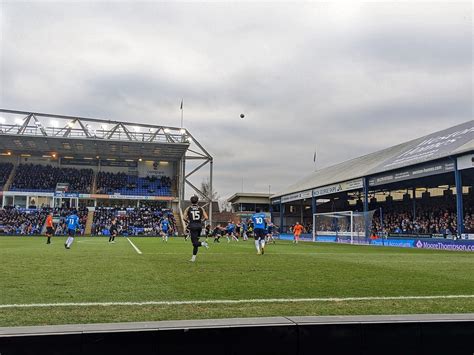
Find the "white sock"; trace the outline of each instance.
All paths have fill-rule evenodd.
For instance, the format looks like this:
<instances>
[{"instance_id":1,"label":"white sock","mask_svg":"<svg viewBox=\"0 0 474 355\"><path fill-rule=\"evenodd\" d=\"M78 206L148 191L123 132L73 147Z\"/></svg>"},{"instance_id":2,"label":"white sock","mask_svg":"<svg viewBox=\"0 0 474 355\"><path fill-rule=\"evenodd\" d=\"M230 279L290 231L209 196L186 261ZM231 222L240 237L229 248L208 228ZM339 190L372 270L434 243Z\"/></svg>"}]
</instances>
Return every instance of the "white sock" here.
<instances>
[{"instance_id":1,"label":"white sock","mask_svg":"<svg viewBox=\"0 0 474 355\"><path fill-rule=\"evenodd\" d=\"M165 239L166 243L168 240L168 236L166 236Z\"/></svg>"},{"instance_id":2,"label":"white sock","mask_svg":"<svg viewBox=\"0 0 474 355\"><path fill-rule=\"evenodd\" d=\"M70 247L72 244L74 240L73 236L72 238L71 236L70 239L68 242L67 247Z\"/></svg>"},{"instance_id":3,"label":"white sock","mask_svg":"<svg viewBox=\"0 0 474 355\"><path fill-rule=\"evenodd\" d=\"M70 242L71 237L68 237L66 241L66 246L68 246Z\"/></svg>"},{"instance_id":4,"label":"white sock","mask_svg":"<svg viewBox=\"0 0 474 355\"><path fill-rule=\"evenodd\" d=\"M260 243L262 250L265 246L265 241L263 240L261 240Z\"/></svg>"},{"instance_id":5,"label":"white sock","mask_svg":"<svg viewBox=\"0 0 474 355\"><path fill-rule=\"evenodd\" d=\"M193 263L196 259L196 255L192 255L191 261L193 261Z\"/></svg>"},{"instance_id":6,"label":"white sock","mask_svg":"<svg viewBox=\"0 0 474 355\"><path fill-rule=\"evenodd\" d=\"M258 253L260 253L260 244L258 240L256 240L255 243L256 248Z\"/></svg>"}]
</instances>

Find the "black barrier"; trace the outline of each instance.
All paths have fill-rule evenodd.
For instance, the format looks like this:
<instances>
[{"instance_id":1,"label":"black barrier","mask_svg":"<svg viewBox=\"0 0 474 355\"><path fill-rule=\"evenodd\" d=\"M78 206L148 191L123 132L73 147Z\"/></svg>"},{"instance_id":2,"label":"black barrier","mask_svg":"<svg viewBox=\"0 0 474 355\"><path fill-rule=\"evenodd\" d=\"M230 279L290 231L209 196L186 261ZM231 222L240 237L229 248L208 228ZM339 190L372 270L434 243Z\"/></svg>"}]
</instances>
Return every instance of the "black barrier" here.
<instances>
[{"instance_id":1,"label":"black barrier","mask_svg":"<svg viewBox=\"0 0 474 355\"><path fill-rule=\"evenodd\" d=\"M360 354L404 354L461 354L472 355L474 351L474 314L454 315L375 316L313 317L287 317L183 321L165 321L161 322L102 324L32 327L0 328L0 355L36 354L189 354L224 355L229 354Z\"/></svg>"}]
</instances>

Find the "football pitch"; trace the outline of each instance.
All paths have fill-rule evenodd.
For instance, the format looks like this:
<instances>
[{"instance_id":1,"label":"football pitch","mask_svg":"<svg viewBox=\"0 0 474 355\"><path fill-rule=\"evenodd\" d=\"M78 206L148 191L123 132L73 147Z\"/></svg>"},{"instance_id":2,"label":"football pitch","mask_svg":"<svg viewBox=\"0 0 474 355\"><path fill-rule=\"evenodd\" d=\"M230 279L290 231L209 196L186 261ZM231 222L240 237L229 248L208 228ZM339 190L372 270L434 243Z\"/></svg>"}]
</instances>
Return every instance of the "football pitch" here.
<instances>
[{"instance_id":1,"label":"football pitch","mask_svg":"<svg viewBox=\"0 0 474 355\"><path fill-rule=\"evenodd\" d=\"M301 243L297 245L282 240L267 246L265 255L257 255L253 240L227 243L224 237L219 244L210 242L210 249L200 248L196 263L189 262L193 246L182 238L173 238L166 244L159 238L118 238L115 244L109 244L105 237L77 237L70 251L64 248L65 237L54 237L51 245L45 245L45 237L0 237L0 326L7 326L86 323L271 316L442 313L474 313L474 256L470 253L315 243Z\"/></svg>"}]
</instances>

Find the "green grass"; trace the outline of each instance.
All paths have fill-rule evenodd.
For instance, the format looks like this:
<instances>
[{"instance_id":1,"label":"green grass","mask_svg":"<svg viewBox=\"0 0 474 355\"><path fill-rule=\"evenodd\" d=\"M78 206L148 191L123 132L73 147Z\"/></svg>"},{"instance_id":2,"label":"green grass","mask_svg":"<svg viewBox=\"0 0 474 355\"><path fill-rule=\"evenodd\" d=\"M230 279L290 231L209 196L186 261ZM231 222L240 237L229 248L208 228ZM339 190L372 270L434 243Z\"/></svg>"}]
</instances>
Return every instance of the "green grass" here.
<instances>
[{"instance_id":1,"label":"green grass","mask_svg":"<svg viewBox=\"0 0 474 355\"><path fill-rule=\"evenodd\" d=\"M159 238L130 238L143 253L139 256L125 238L119 238L116 244L109 245L106 238L77 238L71 250L65 250L63 244L65 238L53 238L53 245L45 245L45 237L0 237L0 304L14 304L84 302L207 300L238 299L394 296L474 295L474 255L469 253L327 244L277 242L268 246L265 255L257 256L253 241L211 244L209 250L201 248L196 264L189 263L192 247L180 237L163 244ZM325 315L438 313L474 313L474 298L465 299L399 300L308 302L291 303L287 302L264 303L179 305L129 306L78 306L39 308L0 308L0 326L7 326L104 322L268 316Z\"/></svg>"}]
</instances>

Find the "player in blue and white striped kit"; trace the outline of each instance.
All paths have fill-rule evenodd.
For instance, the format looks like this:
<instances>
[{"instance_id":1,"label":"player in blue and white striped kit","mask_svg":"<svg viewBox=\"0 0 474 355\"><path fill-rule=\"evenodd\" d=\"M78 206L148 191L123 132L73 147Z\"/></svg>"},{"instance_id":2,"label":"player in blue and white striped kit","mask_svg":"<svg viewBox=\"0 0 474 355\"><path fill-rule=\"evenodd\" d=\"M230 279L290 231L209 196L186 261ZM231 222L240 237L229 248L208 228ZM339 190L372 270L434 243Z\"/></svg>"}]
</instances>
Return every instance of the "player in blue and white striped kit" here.
<instances>
[{"instance_id":1,"label":"player in blue and white striped kit","mask_svg":"<svg viewBox=\"0 0 474 355\"><path fill-rule=\"evenodd\" d=\"M164 218L161 222L161 229L160 233L162 237L162 241L168 242L169 226L169 222L167 218Z\"/></svg>"},{"instance_id":2,"label":"player in blue and white striped kit","mask_svg":"<svg viewBox=\"0 0 474 355\"><path fill-rule=\"evenodd\" d=\"M73 209L72 214L71 214L66 218L67 228L67 232L69 236L66 241L65 246L66 249L70 249L71 246L74 240L74 238L76 231L80 226L79 222L79 218L77 215L77 211Z\"/></svg>"},{"instance_id":3,"label":"player in blue and white striped kit","mask_svg":"<svg viewBox=\"0 0 474 355\"><path fill-rule=\"evenodd\" d=\"M265 228L268 221L265 213L261 213L259 208L257 208L256 213L252 215L252 221L254 225L254 233L255 245L257 250L257 254L264 254L265 240Z\"/></svg>"},{"instance_id":4,"label":"player in blue and white striped kit","mask_svg":"<svg viewBox=\"0 0 474 355\"><path fill-rule=\"evenodd\" d=\"M237 242L239 241L237 237L235 235L235 227L236 227L232 220L231 219L228 223L228 224L226 227L226 236L228 243L229 243L231 239L229 238L232 238L232 240L236 240Z\"/></svg>"}]
</instances>

